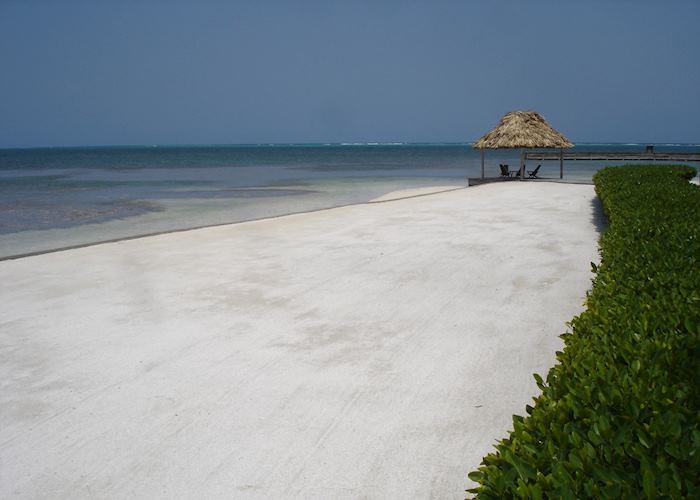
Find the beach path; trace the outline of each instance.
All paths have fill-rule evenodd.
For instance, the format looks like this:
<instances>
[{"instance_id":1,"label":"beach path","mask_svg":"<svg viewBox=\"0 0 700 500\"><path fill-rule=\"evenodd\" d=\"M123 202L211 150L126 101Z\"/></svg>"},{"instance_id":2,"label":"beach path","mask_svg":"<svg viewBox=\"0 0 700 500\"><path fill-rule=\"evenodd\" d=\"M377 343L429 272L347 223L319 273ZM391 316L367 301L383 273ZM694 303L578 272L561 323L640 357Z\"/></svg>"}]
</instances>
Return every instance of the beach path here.
<instances>
[{"instance_id":1,"label":"beach path","mask_svg":"<svg viewBox=\"0 0 700 500\"><path fill-rule=\"evenodd\" d=\"M545 373L554 362L567 321L580 311L591 280L590 261L596 261L599 211L592 185L513 182L493 184L407 199L359 205L272 219L155 236L0 262L0 498L464 498L468 473L509 429L512 413L521 413L537 390L531 373Z\"/></svg>"}]
</instances>

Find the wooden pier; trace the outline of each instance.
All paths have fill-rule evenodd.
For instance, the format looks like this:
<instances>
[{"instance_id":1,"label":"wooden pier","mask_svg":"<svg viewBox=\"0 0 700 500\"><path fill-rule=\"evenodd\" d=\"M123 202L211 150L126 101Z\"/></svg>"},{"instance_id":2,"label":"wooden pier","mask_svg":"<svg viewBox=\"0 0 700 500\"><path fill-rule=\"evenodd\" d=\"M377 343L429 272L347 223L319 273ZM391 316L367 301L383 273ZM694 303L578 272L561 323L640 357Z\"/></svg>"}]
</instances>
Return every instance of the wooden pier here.
<instances>
[{"instance_id":1,"label":"wooden pier","mask_svg":"<svg viewBox=\"0 0 700 500\"><path fill-rule=\"evenodd\" d=\"M591 181L569 180L563 180L564 161L637 161L682 163L689 162L700 162L700 152L656 152L653 147L647 147L645 151L588 151L566 152L560 149L551 150L521 150L521 156L520 161L521 167L529 161L539 161L558 160L560 164L559 178L531 178L527 176L501 177L484 177L484 157L482 149L482 177L467 178L468 187L488 183L521 180L574 183L591 183Z\"/></svg>"},{"instance_id":2,"label":"wooden pier","mask_svg":"<svg viewBox=\"0 0 700 500\"><path fill-rule=\"evenodd\" d=\"M626 152L622 151L616 152L585 152L582 151L578 152L563 152L563 161L575 161L579 160L588 161L662 161L667 162L671 161L676 162L700 162L700 153L684 152L675 152L671 153L657 152ZM526 151L524 154L526 161L530 160L535 161L560 160L560 151Z\"/></svg>"}]
</instances>

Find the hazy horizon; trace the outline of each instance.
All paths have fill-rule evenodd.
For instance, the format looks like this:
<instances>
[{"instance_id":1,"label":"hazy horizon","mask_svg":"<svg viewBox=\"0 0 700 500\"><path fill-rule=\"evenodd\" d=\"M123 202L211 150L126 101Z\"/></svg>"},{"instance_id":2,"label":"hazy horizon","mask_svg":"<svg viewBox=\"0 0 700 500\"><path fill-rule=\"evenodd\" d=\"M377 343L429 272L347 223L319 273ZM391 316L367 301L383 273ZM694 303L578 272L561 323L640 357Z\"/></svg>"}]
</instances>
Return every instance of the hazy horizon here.
<instances>
[{"instance_id":1,"label":"hazy horizon","mask_svg":"<svg viewBox=\"0 0 700 500\"><path fill-rule=\"evenodd\" d=\"M429 142L424 141L406 142L377 142L372 141L368 142L334 142L274 143L265 142L259 143L191 143L167 144L103 144L81 145L77 144L55 145L20 146L0 147L0 150L25 149L87 149L92 148L96 149L121 148L180 148L219 147L223 148L230 147L303 147L346 146L350 147L355 146L426 146L434 145L453 146L469 146L476 141L454 142L435 141ZM647 145L670 146L681 146L700 147L700 143L666 142L622 142L600 141L572 141L575 146L615 145L620 146L642 146Z\"/></svg>"}]
</instances>

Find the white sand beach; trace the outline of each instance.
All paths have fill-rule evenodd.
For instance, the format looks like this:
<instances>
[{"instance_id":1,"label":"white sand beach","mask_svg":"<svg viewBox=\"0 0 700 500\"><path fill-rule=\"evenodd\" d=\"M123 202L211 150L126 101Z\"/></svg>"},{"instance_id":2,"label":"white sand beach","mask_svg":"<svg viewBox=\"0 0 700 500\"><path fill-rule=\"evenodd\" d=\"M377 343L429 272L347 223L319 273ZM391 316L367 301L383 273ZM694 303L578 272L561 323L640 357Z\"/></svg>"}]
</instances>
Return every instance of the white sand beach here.
<instances>
[{"instance_id":1,"label":"white sand beach","mask_svg":"<svg viewBox=\"0 0 700 500\"><path fill-rule=\"evenodd\" d=\"M554 362L567 321L580 311L591 280L590 262L597 260L596 200L592 185L508 182L390 201L143 238L0 262L0 381L0 498L335 498L464 498L468 473L510 428L512 413L521 413L537 390L531 373L545 373Z\"/></svg>"},{"instance_id":2,"label":"white sand beach","mask_svg":"<svg viewBox=\"0 0 700 500\"><path fill-rule=\"evenodd\" d=\"M399 199L421 196L459 189L463 189L463 186L451 185L444 185L442 186L435 186L420 188L404 189L390 192L371 200L370 202L378 202L393 201Z\"/></svg>"}]
</instances>

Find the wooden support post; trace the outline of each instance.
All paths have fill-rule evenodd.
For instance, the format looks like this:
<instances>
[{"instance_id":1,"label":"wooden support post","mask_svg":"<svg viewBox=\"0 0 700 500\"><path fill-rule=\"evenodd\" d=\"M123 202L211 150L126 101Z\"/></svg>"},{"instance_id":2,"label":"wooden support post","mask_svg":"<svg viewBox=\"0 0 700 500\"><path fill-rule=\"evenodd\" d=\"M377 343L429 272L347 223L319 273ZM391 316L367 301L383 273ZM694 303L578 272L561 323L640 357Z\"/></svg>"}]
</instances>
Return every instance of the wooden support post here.
<instances>
[{"instance_id":1,"label":"wooden support post","mask_svg":"<svg viewBox=\"0 0 700 500\"><path fill-rule=\"evenodd\" d=\"M560 170L560 179L563 179L563 148L560 148Z\"/></svg>"},{"instance_id":2,"label":"wooden support post","mask_svg":"<svg viewBox=\"0 0 700 500\"><path fill-rule=\"evenodd\" d=\"M481 177L483 180L485 176L484 167L484 149L481 149Z\"/></svg>"},{"instance_id":3,"label":"wooden support post","mask_svg":"<svg viewBox=\"0 0 700 500\"><path fill-rule=\"evenodd\" d=\"M524 151L525 150L521 149L520 160L520 174L521 180L524 180L525 169L524 164L525 166L524 155Z\"/></svg>"}]
</instances>

